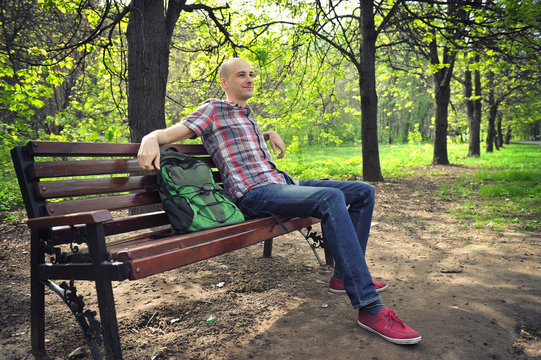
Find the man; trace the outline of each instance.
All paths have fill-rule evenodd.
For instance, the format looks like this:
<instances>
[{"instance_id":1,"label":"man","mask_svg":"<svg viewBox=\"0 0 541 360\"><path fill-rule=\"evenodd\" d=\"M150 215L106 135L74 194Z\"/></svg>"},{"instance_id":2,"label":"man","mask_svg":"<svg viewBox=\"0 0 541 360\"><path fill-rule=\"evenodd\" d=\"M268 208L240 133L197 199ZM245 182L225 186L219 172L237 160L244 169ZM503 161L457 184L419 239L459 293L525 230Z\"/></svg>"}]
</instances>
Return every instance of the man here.
<instances>
[{"instance_id":1,"label":"man","mask_svg":"<svg viewBox=\"0 0 541 360\"><path fill-rule=\"evenodd\" d=\"M330 291L347 293L354 308L359 309L357 321L360 326L381 336L391 342L399 344L415 344L421 340L420 334L405 324L394 311L384 306L378 293L388 287L384 282L372 280L365 259L365 255L375 198L372 186L361 182L321 180L296 181L288 174L277 169L266 145L267 140L275 154L279 151L278 159L285 155L285 144L275 131L262 132L254 119L254 115L247 102L254 94L254 74L248 62L237 57L224 62L220 69L220 81L228 100L208 99L199 108L180 123L166 129L154 131L143 138L138 155L140 166L146 170L159 169L160 156L159 145L184 140L198 135L221 173L225 190L247 217L262 217L270 214L305 217L312 216L321 219L321 225L331 252L335 260L335 272L330 281Z\"/></svg>"}]
</instances>

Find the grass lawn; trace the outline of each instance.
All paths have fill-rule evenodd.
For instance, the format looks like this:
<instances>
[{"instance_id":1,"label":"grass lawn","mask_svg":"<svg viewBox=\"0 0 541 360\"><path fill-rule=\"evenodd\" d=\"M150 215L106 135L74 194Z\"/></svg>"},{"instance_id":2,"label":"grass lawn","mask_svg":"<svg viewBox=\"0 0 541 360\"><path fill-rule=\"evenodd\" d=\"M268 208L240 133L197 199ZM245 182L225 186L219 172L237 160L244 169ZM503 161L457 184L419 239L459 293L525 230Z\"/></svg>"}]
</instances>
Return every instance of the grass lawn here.
<instances>
[{"instance_id":1,"label":"grass lawn","mask_svg":"<svg viewBox=\"0 0 541 360\"><path fill-rule=\"evenodd\" d=\"M502 228L507 224L517 223L524 231L541 231L541 146L534 145L511 144L498 151L491 153L482 152L481 157L467 158L468 144L448 144L448 158L452 164L466 166L475 170L473 176L470 174L460 179L447 182L440 187L438 194L441 200L457 203L454 213L457 218L469 220L478 226L490 226L496 229ZM291 173L295 178L302 179L329 177L340 179L362 178L362 151L360 146L342 146L338 147L317 148L313 147L296 148L283 159L277 161L279 167ZM417 170L427 168L432 162L433 148L431 144L406 145L380 145L380 161L384 178L398 178L412 174ZM428 173L435 176L446 173L438 170L432 170Z\"/></svg>"}]
</instances>

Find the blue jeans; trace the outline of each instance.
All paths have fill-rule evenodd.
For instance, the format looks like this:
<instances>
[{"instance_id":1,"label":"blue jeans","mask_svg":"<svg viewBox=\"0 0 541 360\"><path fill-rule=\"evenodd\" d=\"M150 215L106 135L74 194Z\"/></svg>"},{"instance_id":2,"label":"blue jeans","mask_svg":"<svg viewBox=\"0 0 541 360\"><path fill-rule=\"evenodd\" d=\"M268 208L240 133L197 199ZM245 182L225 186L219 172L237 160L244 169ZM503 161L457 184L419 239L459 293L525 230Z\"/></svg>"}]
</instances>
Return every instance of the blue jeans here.
<instances>
[{"instance_id":1,"label":"blue jeans","mask_svg":"<svg viewBox=\"0 0 541 360\"><path fill-rule=\"evenodd\" d=\"M371 185L359 182L324 180L300 181L300 186L293 185L269 184L250 190L238 202L239 208L249 217L256 217L269 216L269 213L292 217L315 217L321 219L321 225L331 252L335 261L335 276L342 280L346 291L355 309L365 306L380 299L373 282L365 260L365 254L370 228L375 199L374 189Z\"/></svg>"}]
</instances>

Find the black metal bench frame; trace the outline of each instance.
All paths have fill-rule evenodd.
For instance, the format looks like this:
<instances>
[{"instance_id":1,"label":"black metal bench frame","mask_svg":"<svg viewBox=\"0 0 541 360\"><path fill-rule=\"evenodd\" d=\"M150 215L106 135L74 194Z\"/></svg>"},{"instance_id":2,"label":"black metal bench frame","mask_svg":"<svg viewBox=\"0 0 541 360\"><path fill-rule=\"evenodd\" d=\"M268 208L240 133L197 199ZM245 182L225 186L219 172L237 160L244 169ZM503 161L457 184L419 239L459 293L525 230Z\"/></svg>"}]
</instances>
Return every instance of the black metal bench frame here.
<instances>
[{"instance_id":1,"label":"black metal bench frame","mask_svg":"<svg viewBox=\"0 0 541 360\"><path fill-rule=\"evenodd\" d=\"M243 223L186 234L163 236L169 232L167 215L162 211L133 215L116 216L114 210L132 209L161 203L157 193L144 190L157 181L155 173L141 173L136 156L140 144L83 143L31 141L26 145L13 148L11 154L28 216L28 225L31 230L31 337L32 353L37 356L45 355L45 296L47 287L60 296L69 307L80 327L94 359L101 359L104 352L106 359L122 359L122 353L111 281L139 279L193 263L264 241L263 257L271 257L273 237L299 230L317 256L315 247L324 247L327 265L332 265L333 259L326 247L324 238L311 229L320 220L315 218L280 218L280 224L272 217L248 220ZM94 281L100 316L98 320L94 311L85 308L83 297L77 294L76 281ZM174 145L179 151L197 156L212 167L213 163L201 144ZM141 235L133 236L111 242L110 236L129 233L133 231L146 231ZM215 171L214 176L220 182L219 174Z\"/></svg>"}]
</instances>

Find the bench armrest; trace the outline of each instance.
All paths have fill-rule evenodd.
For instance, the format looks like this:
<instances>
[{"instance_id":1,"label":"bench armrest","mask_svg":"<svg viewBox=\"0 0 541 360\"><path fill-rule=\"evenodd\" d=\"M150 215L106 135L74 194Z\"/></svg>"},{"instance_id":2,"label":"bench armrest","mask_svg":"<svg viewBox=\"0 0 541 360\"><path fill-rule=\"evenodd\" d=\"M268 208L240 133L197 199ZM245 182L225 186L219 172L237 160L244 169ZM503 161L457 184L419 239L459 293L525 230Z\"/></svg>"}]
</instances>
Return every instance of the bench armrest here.
<instances>
[{"instance_id":1,"label":"bench armrest","mask_svg":"<svg viewBox=\"0 0 541 360\"><path fill-rule=\"evenodd\" d=\"M98 211L84 212L65 215L49 216L31 219L27 220L27 225L32 229L36 229L51 228L57 226L61 226L81 224L91 224L103 222L110 220L112 220L112 216L109 210L100 210Z\"/></svg>"}]
</instances>

